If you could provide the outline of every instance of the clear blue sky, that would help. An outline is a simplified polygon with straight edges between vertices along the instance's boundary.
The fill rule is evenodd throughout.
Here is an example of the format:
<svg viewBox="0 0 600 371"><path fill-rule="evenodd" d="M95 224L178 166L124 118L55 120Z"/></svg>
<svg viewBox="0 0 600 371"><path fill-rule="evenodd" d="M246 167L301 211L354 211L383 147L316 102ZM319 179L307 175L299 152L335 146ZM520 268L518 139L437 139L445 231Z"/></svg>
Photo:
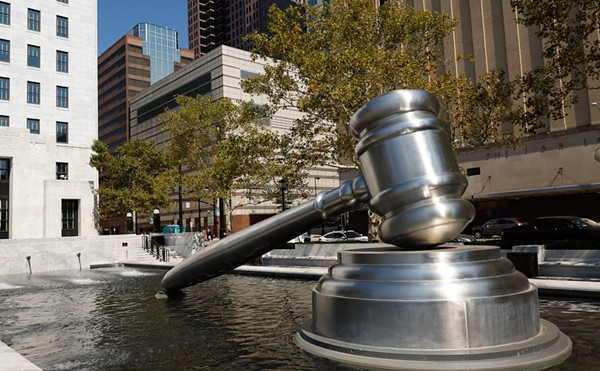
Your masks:
<svg viewBox="0 0 600 371"><path fill-rule="evenodd" d="M98 0L98 56L107 49L137 24L143 22L147 22L174 29L179 33L179 48L188 48L187 15L187 0Z"/></svg>

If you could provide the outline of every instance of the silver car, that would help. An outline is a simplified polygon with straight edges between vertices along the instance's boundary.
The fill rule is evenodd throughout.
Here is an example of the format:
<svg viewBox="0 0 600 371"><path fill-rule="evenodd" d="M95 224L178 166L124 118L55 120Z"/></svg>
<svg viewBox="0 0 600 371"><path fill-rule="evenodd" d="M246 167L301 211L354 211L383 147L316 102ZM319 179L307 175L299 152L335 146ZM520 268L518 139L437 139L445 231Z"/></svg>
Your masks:
<svg viewBox="0 0 600 371"><path fill-rule="evenodd" d="M349 241L368 242L368 237L351 230L346 231L335 231L327 233L320 237L318 241L329 242L342 242Z"/></svg>

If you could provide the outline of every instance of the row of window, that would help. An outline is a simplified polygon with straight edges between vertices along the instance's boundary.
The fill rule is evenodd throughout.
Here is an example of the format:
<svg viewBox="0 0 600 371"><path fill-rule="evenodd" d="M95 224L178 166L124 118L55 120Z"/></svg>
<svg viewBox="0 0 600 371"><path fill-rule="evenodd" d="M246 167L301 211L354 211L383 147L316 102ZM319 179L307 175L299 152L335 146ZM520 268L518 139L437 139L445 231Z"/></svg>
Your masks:
<svg viewBox="0 0 600 371"><path fill-rule="evenodd" d="M70 200L64 199L61 200L62 218L62 236L78 236L78 216L79 200ZM0 197L0 238L8 238L9 214L9 199L6 197ZM58 168L58 162L57 164L57 170Z"/></svg>
<svg viewBox="0 0 600 371"><path fill-rule="evenodd" d="M28 8L27 13L27 29L32 31L41 32L41 11L32 8ZM60 37L68 38L69 30L69 21L67 17L56 15L56 35ZM11 17L11 3L0 2L0 24L10 25ZM66 2L69 0L59 1L60 2Z"/></svg>
<svg viewBox="0 0 600 371"><path fill-rule="evenodd" d="M27 47L27 66L31 67L40 68L41 66L41 49L39 46L28 44ZM68 52L57 50L56 53L56 71L68 73L69 57ZM10 40L0 39L0 62L10 62Z"/></svg>
<svg viewBox="0 0 600 371"><path fill-rule="evenodd" d="M41 84L37 82L27 81L27 103L40 105L41 100ZM62 86L56 86L56 107L65 108L69 108L69 88ZM10 100L10 79L8 78L0 77L0 100Z"/></svg>
<svg viewBox="0 0 600 371"><path fill-rule="evenodd" d="M66 122L56 121L56 143L68 143L68 123ZM27 127L32 134L40 134L40 120L32 118L27 118ZM10 120L9 116L0 115L0 127L10 127Z"/></svg>

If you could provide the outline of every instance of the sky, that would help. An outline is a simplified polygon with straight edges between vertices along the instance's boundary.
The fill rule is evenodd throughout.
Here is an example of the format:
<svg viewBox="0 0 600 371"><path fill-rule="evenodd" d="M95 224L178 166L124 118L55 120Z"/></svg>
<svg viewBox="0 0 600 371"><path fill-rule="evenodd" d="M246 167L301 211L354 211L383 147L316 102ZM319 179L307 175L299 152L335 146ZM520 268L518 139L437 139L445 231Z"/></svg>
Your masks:
<svg viewBox="0 0 600 371"><path fill-rule="evenodd" d="M188 48L187 15L187 0L98 0L98 56L118 40L136 25L142 22L147 22L174 29L179 33L179 48Z"/></svg>

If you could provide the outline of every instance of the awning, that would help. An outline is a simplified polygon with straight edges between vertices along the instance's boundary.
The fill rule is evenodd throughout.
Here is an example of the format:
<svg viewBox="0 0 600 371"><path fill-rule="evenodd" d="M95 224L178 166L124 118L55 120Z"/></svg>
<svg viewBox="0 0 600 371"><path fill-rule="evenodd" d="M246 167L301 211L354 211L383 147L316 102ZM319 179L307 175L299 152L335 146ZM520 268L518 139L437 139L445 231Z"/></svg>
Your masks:
<svg viewBox="0 0 600 371"><path fill-rule="evenodd" d="M542 197L589 193L600 193L600 183L588 183L590 184L585 184L562 186L558 186L539 188L515 190L502 192L496 192L476 194L470 196L466 196L465 198L474 202L503 199L514 199L523 198Z"/></svg>

